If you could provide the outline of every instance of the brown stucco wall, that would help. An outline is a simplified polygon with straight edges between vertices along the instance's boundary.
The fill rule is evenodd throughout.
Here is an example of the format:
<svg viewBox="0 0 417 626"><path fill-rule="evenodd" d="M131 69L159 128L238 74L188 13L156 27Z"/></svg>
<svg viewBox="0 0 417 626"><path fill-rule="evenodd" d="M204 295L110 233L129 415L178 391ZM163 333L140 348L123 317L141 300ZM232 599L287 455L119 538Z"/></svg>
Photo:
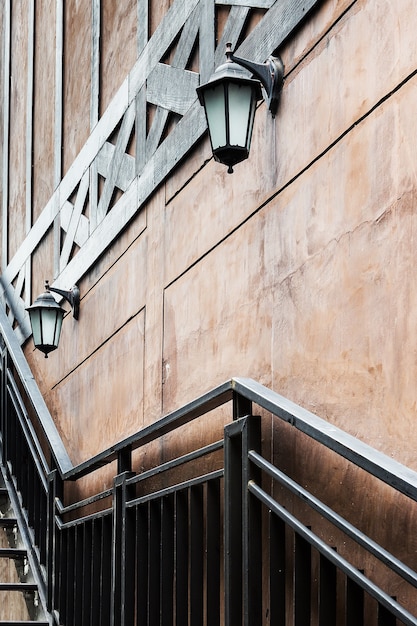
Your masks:
<svg viewBox="0 0 417 626"><path fill-rule="evenodd" d="M211 158L208 139L202 140L149 199L118 238L79 281L82 298L79 322L67 315L59 349L46 360L27 342L24 350L74 463L83 461L235 375L252 377L412 468L416 468L417 291L415 287L416 170L415 147L416 122L417 12L413 1L325 0L280 51L287 72L278 115L273 120L262 103L257 112L251 156L230 174ZM337 502L343 489L342 511L378 534L384 546L392 540L392 526L401 529L397 548L412 559L417 547L411 529L417 514L402 499L380 489L292 431L263 415L265 451L302 484ZM67 170L90 134L90 3L80 2L65 17L63 172ZM105 109L135 60L137 24L135 2L120 6L105 2L102 16L104 20L100 106ZM52 103L35 109L35 214L50 193L53 179L48 161L53 139L48 132ZM137 469L183 448L194 438L200 443L214 439L224 415L198 423L180 442L171 437L136 459ZM15 250L22 241L22 164L15 145L11 153L10 202L10 247ZM41 291L43 279L53 274L52 230L32 256L32 296ZM39 43L38 55L45 55L46 66L38 58L34 93L41 94L39 82L53 73L50 51ZM24 131L25 107L16 98L11 127L18 141ZM153 2L148 16L151 34L170 4ZM387 511L377 530L374 515L364 514L360 502L366 496L373 512L385 501ZM25 57L16 50L13 64L24 69ZM112 476L99 475L96 484L111 483ZM218 29L222 28L225 8L219 10ZM40 24L47 31L47 16L42 12ZM365 494L357 497L359 483Z"/></svg>
<svg viewBox="0 0 417 626"><path fill-rule="evenodd" d="M405 463L414 466L413 442L415 351L414 311L417 303L414 285L414 130L415 90L412 76L415 66L415 10L403 3L394 6L362 0L347 9L347 3L325 2L281 51L287 70L279 113L274 121L263 104L257 113L251 158L235 168L233 176L211 160L200 170L210 151L206 140L151 199L122 236L80 283L83 300L79 324L67 317L60 350L47 361L26 349L76 463L235 374L253 377ZM100 437L85 437L85 424L100 431Z"/></svg>
<svg viewBox="0 0 417 626"><path fill-rule="evenodd" d="M412 468L417 470L415 426L417 358L415 266L416 188L415 132L417 45L417 13L413 1L325 0L280 51L287 71L278 115L273 120L262 103L257 112L250 159L236 166L233 176L211 158L208 139L202 139L138 212L129 225L79 281L82 299L79 322L67 315L59 350L46 359L27 341L24 350L74 465L92 456L235 375L250 376ZM390 491L263 412L263 450L281 468L415 568L417 546L414 530L417 514L406 499ZM50 198L55 186L56 59L54 50L56 15L42 4L35 9L32 212L33 223ZM91 2L67 3L64 18L62 173L66 173L89 137L91 97ZM25 236L27 156L26 151L28 6L13 2L10 95L10 137L8 187L8 259L18 250ZM151 2L146 26L137 23L137 2L114 3L102 2L98 113L103 114L134 63L140 42L138 33L153 33L172 2ZM227 414L218 412L134 455L135 471L218 438ZM60 233L52 227L32 256L26 296L36 297L56 268L53 250ZM346 555L352 548L283 493L280 500ZM112 484L115 466L73 486L66 494L68 500ZM377 579L386 575L359 555L357 564ZM217 36L226 24L227 7L218 7ZM404 591L393 578L388 591L405 603ZM254 11L247 30L259 21L261 11ZM198 48L189 63L198 70ZM136 138L133 134L128 153L134 156Z"/></svg>

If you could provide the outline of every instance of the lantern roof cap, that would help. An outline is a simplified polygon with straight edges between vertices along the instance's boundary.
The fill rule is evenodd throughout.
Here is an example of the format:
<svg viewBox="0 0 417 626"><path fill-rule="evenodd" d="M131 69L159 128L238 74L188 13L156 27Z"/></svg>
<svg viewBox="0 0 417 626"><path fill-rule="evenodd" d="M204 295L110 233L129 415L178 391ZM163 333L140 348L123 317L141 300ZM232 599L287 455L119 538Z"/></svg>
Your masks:
<svg viewBox="0 0 417 626"><path fill-rule="evenodd" d="M203 103L203 93L205 88L212 87L223 82L235 82L241 85L248 84L255 90L256 100L262 100L261 82L258 79L252 78L249 71L234 61L230 43L228 42L226 52L226 61L218 67L206 83L197 88L197 94L202 105Z"/></svg>
<svg viewBox="0 0 417 626"><path fill-rule="evenodd" d="M41 293L36 299L34 303L26 308L29 312L30 310L42 308L59 309L63 310L49 290L49 285L46 280L45 287L45 292Z"/></svg>

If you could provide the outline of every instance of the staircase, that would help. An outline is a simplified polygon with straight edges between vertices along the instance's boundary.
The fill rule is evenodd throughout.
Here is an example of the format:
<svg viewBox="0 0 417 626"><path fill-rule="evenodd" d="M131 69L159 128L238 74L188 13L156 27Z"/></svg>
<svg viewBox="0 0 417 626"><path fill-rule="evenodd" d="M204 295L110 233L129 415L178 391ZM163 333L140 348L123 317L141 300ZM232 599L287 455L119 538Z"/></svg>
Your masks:
<svg viewBox="0 0 417 626"><path fill-rule="evenodd" d="M417 473L252 380L233 378L79 465L73 465L2 308L0 306L0 624L40 624L74 626L150 626L154 624L181 625L305 626L311 624L325 626L417 626L417 557L415 537L417 514ZM311 481L272 462L261 430L265 420L284 423L285 432L301 439L332 460L332 472L321 476L317 466ZM218 408L227 419L220 427L218 440L135 473L134 453L174 432L181 438L181 428L196 419L209 419ZM73 488L105 467L114 471L113 485L84 497L84 491ZM327 493L327 484L339 472L355 476L355 493L366 528L355 517L349 493L337 478L336 493ZM303 468L304 459L294 445L295 467ZM375 508L368 505L377 498L379 523L375 523Z"/></svg>
<svg viewBox="0 0 417 626"><path fill-rule="evenodd" d="M25 545L14 508L12 504L7 484L2 475L0 475L0 624L21 625L35 624L41 626L50 624L41 605L38 586L34 580L28 559L28 546Z"/></svg>

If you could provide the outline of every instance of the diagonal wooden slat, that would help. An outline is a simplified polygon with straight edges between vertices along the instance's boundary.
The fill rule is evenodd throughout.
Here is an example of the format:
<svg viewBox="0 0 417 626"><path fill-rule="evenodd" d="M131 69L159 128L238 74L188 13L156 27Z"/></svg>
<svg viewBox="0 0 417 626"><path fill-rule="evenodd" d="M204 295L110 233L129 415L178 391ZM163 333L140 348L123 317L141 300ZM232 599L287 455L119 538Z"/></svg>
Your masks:
<svg viewBox="0 0 417 626"><path fill-rule="evenodd" d="M89 236L90 228L90 222L85 215L81 214L78 223L74 237L74 243L80 248L87 240ZM61 228L66 232L68 231L70 224L74 207L70 202L66 202L63 206L60 213Z"/></svg>
<svg viewBox="0 0 417 626"><path fill-rule="evenodd" d="M263 18L258 25L248 36L236 52L238 56L251 59L258 62L263 62L281 45L308 14L321 0L277 0L267 13L267 19Z"/></svg>
<svg viewBox="0 0 417 626"><path fill-rule="evenodd" d="M185 69L191 55L200 27L201 17L202 17L200 8L201 2L192 12L187 22L187 27L183 28L172 59L172 68ZM156 104L157 106L150 130L146 139L146 146L144 158L141 161L141 167L137 171L139 172L158 147L168 122L170 112L169 107L160 106L159 100L154 102L151 96L152 86L148 79L144 95L145 101ZM205 5L211 0L204 0ZM145 118L146 116L139 116Z"/></svg>
<svg viewBox="0 0 417 626"><path fill-rule="evenodd" d="M139 90L145 83L150 71L163 57L189 18L195 8L198 4L199 0L176 0L169 9L150 40L148 44L136 63L129 76L129 102L133 98Z"/></svg>
<svg viewBox="0 0 417 626"><path fill-rule="evenodd" d="M147 143L147 121L148 117L147 114L146 87L142 86L136 97L136 116L135 133L136 137L135 172L137 176L142 170L146 162L147 154L146 141Z"/></svg>
<svg viewBox="0 0 417 626"><path fill-rule="evenodd" d="M22 268L18 275L16 283L14 289L14 296L15 306L21 298L23 302L22 295L24 288L27 271L27 265L25 264ZM13 308L11 308L9 315L9 319L12 320L13 312Z"/></svg>
<svg viewBox="0 0 417 626"><path fill-rule="evenodd" d="M242 6L254 8L269 9L273 5L276 0L251 0L249 3L248 0L215 0L215 5L234 6Z"/></svg>
<svg viewBox="0 0 417 626"><path fill-rule="evenodd" d="M226 44L229 42L235 43L238 39L245 25L251 9L248 7L233 6L230 11L229 16L223 31L222 36L217 46L215 53L215 66L217 67L225 61L225 56Z"/></svg>
<svg viewBox="0 0 417 626"><path fill-rule="evenodd" d="M215 4L210 0L202 0L201 4L201 8L199 28L199 61L200 83L204 83L208 81L215 69L214 56L215 58L215 50L216 32L215 23L216 19L215 14Z"/></svg>
<svg viewBox="0 0 417 626"><path fill-rule="evenodd" d="M148 102L152 103L181 115L185 114L195 99L196 88L199 86L199 76L197 73L176 68L165 64L159 63L150 74L147 81L147 98Z"/></svg>
<svg viewBox="0 0 417 626"><path fill-rule="evenodd" d="M211 0L200 0L200 2L192 12L186 23L186 28L183 28L177 45L174 54L171 65L178 68L184 69L189 61L200 27L201 18L202 12L200 7L208 2L212 5Z"/></svg>
<svg viewBox="0 0 417 626"><path fill-rule="evenodd" d="M132 181L135 175L135 158L127 153L123 153L119 170L117 173L117 177L115 181L115 185L124 192L128 187ZM103 146L98 155L96 161L97 173L101 175L103 178L107 178L109 165L111 163L114 156L115 146L109 142L106 142Z"/></svg>
<svg viewBox="0 0 417 626"><path fill-rule="evenodd" d="M145 158L142 163L142 169L151 156L154 154L160 142L169 118L170 111L167 108L157 107L154 116L152 124L146 139Z"/></svg>
<svg viewBox="0 0 417 626"><path fill-rule="evenodd" d="M60 270L62 270L68 263L73 246L80 218L84 207L89 185L89 172L87 171L84 175L81 180L73 210L71 216L65 239L60 256Z"/></svg>
<svg viewBox="0 0 417 626"><path fill-rule="evenodd" d="M124 116L122 124L118 135L114 152L110 163L108 176L105 182L102 194L98 204L97 211L98 220L101 221L107 213L111 199L116 183L121 165L123 160L123 156L131 134L136 114L134 103L132 103Z"/></svg>

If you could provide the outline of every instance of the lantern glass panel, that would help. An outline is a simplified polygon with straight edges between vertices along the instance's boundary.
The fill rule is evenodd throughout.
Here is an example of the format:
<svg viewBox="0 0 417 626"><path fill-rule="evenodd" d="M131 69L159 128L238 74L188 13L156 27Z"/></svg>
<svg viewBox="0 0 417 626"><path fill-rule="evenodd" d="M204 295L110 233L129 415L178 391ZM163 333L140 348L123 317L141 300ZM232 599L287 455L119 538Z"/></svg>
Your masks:
<svg viewBox="0 0 417 626"><path fill-rule="evenodd" d="M59 308L39 308L30 310L31 323L32 325L33 339L35 346L42 346L49 347L50 351L57 348L59 341L62 325L64 310Z"/></svg>
<svg viewBox="0 0 417 626"><path fill-rule="evenodd" d="M54 309L51 311L44 311L42 318L44 344L49 345L58 346L59 339L62 326L63 316L63 312L60 310Z"/></svg>
<svg viewBox="0 0 417 626"><path fill-rule="evenodd" d="M32 329L33 337L33 341L35 346L42 343L42 336L41 315L41 311L38 307L37 309L33 309L29 310L30 320Z"/></svg>
<svg viewBox="0 0 417 626"><path fill-rule="evenodd" d="M213 151L227 143L226 132L225 96L225 90L223 84L221 84L212 89L207 89L204 94L206 114L212 147Z"/></svg>
<svg viewBox="0 0 417 626"><path fill-rule="evenodd" d="M230 138L229 142L231 146L237 146L246 147L247 139L250 144L250 135L248 131L248 126L250 122L250 118L253 117L251 110L253 100L252 89L250 85L243 85L241 86L236 83L229 83L229 94Z"/></svg>

